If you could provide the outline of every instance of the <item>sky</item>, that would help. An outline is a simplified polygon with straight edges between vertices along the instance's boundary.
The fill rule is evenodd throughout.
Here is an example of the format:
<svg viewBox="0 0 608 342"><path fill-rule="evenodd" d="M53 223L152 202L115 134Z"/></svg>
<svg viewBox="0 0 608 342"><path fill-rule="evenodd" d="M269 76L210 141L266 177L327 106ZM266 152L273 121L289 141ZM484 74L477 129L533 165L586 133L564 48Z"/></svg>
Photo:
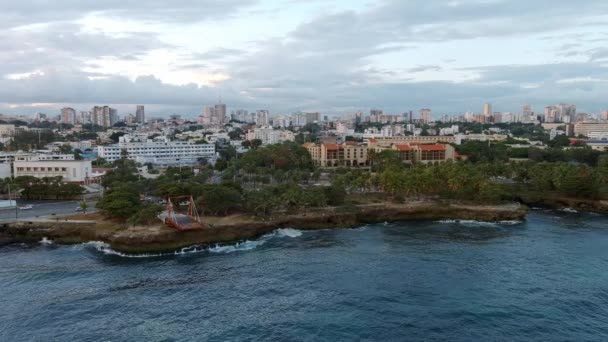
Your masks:
<svg viewBox="0 0 608 342"><path fill-rule="evenodd" d="M135 104L145 104L147 116L164 116L175 113L190 116L198 115L204 106L223 101L229 109L268 109L274 114L302 111L318 111L330 115L380 108L394 114L430 107L435 114L455 114L467 111L482 112L484 102L492 103L494 110L519 112L523 104L531 104L536 112L542 112L545 106L562 102L576 104L580 111L595 113L608 109L608 1L602 0L348 0L106 0L102 1L76 0L0 0L0 113L30 115L39 112L58 114L61 107L70 106L78 110L88 110L94 105L113 105L122 114L135 112Z"/></svg>

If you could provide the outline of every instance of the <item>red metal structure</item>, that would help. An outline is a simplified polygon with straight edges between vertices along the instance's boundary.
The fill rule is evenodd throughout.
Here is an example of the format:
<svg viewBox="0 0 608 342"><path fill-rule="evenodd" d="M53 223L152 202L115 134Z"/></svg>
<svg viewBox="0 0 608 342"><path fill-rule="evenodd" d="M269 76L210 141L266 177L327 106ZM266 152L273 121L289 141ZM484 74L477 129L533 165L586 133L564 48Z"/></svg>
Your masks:
<svg viewBox="0 0 608 342"><path fill-rule="evenodd" d="M167 201L167 215L164 220L166 225L180 231L196 230L204 228L206 226L202 223L199 215L192 196L176 196L174 197L169 197ZM187 215L176 213L175 208L174 201L180 205L178 201L182 199L188 199L187 210Z"/></svg>

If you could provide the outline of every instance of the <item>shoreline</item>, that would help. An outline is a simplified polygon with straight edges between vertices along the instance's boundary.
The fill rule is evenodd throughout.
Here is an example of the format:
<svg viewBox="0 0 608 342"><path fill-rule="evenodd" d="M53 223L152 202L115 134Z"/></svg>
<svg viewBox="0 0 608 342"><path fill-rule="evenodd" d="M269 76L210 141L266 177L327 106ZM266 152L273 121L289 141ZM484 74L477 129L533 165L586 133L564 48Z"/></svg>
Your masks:
<svg viewBox="0 0 608 342"><path fill-rule="evenodd" d="M127 227L118 223L105 220L94 214L88 216L93 220L75 220L21 221L0 226L0 245L17 242L36 243L46 238L58 244L77 244L98 241L106 243L116 252L133 255L146 254L170 253L193 246L210 246L236 243L248 240L253 240L281 228L291 228L301 230L348 229L367 224L404 221L437 220L472 220L488 222L513 221L524 221L529 207L517 203L494 205L477 205L448 201L430 201L426 200L403 204L385 203L361 205L344 208L320 208L303 213L278 216L266 220L244 215L234 215L226 217L204 217L210 226L201 230L180 232L162 225Z"/></svg>
<svg viewBox="0 0 608 342"><path fill-rule="evenodd" d="M97 241L108 244L113 251L131 255L170 253L194 246L205 247L233 244L258 238L282 228L291 228L301 230L340 229L351 229L367 224L374 224L387 222L454 220L471 220L485 222L518 221L525 220L530 207L537 206L555 209L571 209L582 212L608 213L608 201L552 197L536 198L524 196L521 200L522 204L516 202L506 204L484 205L442 200L427 200L413 201L403 204L387 202L336 208L317 208L295 214L286 214L265 219L240 214L223 217L205 217L204 221L210 226L201 230L180 232L159 223L154 225L129 227L123 223L106 220L97 214L73 215L53 220L27 220L10 223L0 224L0 246L19 242L34 243L47 239L61 245L78 244Z"/></svg>

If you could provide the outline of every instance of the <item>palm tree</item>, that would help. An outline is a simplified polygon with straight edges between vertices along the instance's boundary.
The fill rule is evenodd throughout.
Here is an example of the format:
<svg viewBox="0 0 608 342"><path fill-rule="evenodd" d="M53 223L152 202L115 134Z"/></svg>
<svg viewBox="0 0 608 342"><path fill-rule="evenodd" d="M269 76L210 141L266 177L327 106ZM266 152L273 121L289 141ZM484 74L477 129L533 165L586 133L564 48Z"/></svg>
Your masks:
<svg viewBox="0 0 608 342"><path fill-rule="evenodd" d="M86 214L86 210L88 209L88 205L86 201L83 199L80 203L80 205L79 203L81 209L82 209L84 214Z"/></svg>

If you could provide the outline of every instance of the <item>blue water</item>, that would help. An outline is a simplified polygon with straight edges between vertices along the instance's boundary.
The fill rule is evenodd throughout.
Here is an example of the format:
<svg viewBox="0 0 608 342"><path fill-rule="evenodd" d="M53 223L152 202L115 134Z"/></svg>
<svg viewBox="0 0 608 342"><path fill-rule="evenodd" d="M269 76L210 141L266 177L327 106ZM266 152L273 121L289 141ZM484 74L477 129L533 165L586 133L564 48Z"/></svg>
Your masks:
<svg viewBox="0 0 608 342"><path fill-rule="evenodd" d="M0 341L185 341L218 340L327 341L356 340L389 341L608 341L608 216L550 211L535 211L521 224L500 224L433 222L370 225L358 229L305 232L284 230L251 243L178 255L141 258L127 258L116 255L99 244L72 246L41 245L0 247Z"/></svg>

